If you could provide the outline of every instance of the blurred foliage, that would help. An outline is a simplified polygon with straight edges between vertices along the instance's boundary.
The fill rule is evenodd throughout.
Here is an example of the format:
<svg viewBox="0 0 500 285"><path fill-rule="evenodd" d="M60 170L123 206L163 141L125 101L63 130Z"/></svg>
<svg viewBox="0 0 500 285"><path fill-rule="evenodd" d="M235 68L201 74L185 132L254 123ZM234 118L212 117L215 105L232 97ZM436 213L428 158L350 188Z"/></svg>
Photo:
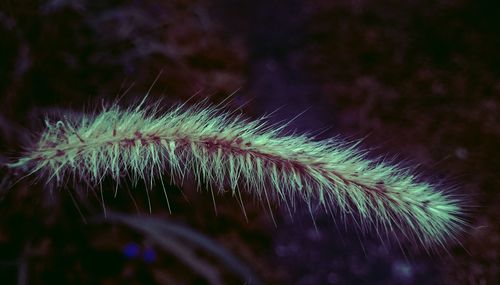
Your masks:
<svg viewBox="0 0 500 285"><path fill-rule="evenodd" d="M351 246L332 245L340 242L328 235L319 241L296 223L274 229L268 214L254 202L245 204L249 223L232 197L217 197L217 216L210 193L198 192L188 182L182 189L168 188L174 214L168 215L161 189L152 190L153 215L186 224L213 238L244 260L269 284L347 284L355 281L376 284L430 284L424 277L448 284L495 284L500 278L500 223L498 219L500 200L500 162L498 151L500 143L500 67L499 4L488 0L385 1L277 1L184 0L162 1L5 0L0 6L0 162L6 161L20 151L29 139L30 130L39 129L45 113L56 116L68 108L77 113L122 96L125 103L141 98L161 72L150 96L164 98L168 103L206 98L215 104L241 87L229 104L231 108L241 107L250 115L259 114L263 107L249 100L260 96L271 103L273 94L255 87L261 75L283 70L288 81L270 83L292 86L298 82L314 87L310 102L323 106L324 116L335 122L335 133L365 138L364 146L379 146L372 154L397 153L421 165L429 179L448 178L460 193L472 197L471 228L462 239L463 245L452 246L444 262L425 260L430 265L406 279L395 273L393 255L377 259L376 245L365 241L367 263L374 270L361 270L363 251ZM2 169L0 204L0 277L3 284L16 283L18 271L26 275L30 284L132 284L149 283L170 284L207 284L205 280L167 253L160 251L154 264L138 259L128 260L122 251L130 242L148 247L147 238L121 225L86 225L79 212L85 217L102 212L98 194L68 184L68 189L51 191L42 185L22 181L11 188L8 173ZM115 199L112 193L105 193L106 207L125 212L147 212L148 201L142 186L126 185ZM226 275L223 264L216 264L228 281L235 277ZM291 102L297 99L285 93L281 98ZM443 278L432 277L435 266ZM296 245L293 250L284 246L286 241Z"/></svg>

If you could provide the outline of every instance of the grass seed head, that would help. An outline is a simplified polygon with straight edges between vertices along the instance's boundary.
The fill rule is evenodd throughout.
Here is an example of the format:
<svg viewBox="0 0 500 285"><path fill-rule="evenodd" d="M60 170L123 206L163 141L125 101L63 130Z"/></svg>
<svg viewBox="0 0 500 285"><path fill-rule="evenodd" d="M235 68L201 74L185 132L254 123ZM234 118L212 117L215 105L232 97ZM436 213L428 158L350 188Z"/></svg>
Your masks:
<svg viewBox="0 0 500 285"><path fill-rule="evenodd" d="M268 124L263 119L251 121L205 104L199 104L192 107L176 106L164 112L160 111L159 103L147 106L143 103L123 110L116 104L99 112L76 119L65 119L53 122L46 120L46 127L36 143L26 154L9 167L23 169L30 174L39 174L40 179L59 183L75 178L86 183L92 187L100 185L105 177L111 177L118 183L125 177L135 182L143 180L152 185L155 178L166 175L171 177L174 182L189 178L193 179L201 186L206 184L220 192L229 191L236 196L241 188L262 200L272 200L294 206L299 200L311 209L321 207L328 211L335 211L345 216L354 216L361 228L371 227L384 234L399 233L427 248L442 246L464 228L461 201L433 184L418 181L412 172L384 162L370 160L353 146L345 144L335 139L317 141L306 135L288 135L282 132L283 128Z"/></svg>

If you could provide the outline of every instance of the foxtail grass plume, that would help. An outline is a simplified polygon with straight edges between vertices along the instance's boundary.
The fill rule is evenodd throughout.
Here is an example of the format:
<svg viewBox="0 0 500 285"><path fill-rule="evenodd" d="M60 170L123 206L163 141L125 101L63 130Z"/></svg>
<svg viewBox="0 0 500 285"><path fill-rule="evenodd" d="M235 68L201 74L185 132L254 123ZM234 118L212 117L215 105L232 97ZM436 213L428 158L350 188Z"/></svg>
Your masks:
<svg viewBox="0 0 500 285"><path fill-rule="evenodd" d="M179 105L163 111L157 103L148 105L144 102L125 109L114 104L96 113L83 116L77 119L65 118L56 122L46 120L46 127L35 144L17 162L10 164L11 168L22 169L29 175L38 174L40 180L61 183L68 180L85 182L92 187L99 186L105 177L111 177L118 185L123 178L135 182L142 180L151 185L159 178L163 185L163 177L170 177L172 183L179 183L185 179L193 179L200 185L219 192L229 191L241 199L240 190L250 193L264 203L276 202L294 208L297 203L304 203L311 209L323 208L330 213L339 213L344 217L352 217L362 230L370 228L390 236L395 233L428 248L443 246L460 232L464 225L462 203L454 195L430 183L420 182L411 171L380 161L370 160L352 145L333 139L317 141L313 137L303 134L285 134L283 126L270 125L264 118L251 121L225 111L220 108L201 104L190 107Z"/></svg>

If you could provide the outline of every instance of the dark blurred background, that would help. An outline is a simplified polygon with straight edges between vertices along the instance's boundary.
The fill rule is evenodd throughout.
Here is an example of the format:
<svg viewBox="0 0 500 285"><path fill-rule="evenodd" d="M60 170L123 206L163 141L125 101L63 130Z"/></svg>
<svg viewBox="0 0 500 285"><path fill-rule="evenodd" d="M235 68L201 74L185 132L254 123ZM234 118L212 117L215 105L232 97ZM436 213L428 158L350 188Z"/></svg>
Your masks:
<svg viewBox="0 0 500 285"><path fill-rule="evenodd" d="M275 122L284 121L305 110L289 129L319 133L318 139L339 135L350 140L363 138L362 146L374 156L385 155L409 165L417 165L424 178L434 181L444 179L459 193L470 198L469 220L472 225L460 239L461 244L450 244L446 250L428 254L409 245L390 245L369 234L362 235L336 224L342 222L319 212L315 217L317 232L308 211L299 209L291 219L283 209L274 208L275 226L267 208L244 196L248 222L234 197L216 196L217 214L208 191L197 192L192 184L168 188L173 213L169 215L161 188L151 191L152 214L142 186L125 185L116 198L105 192L107 209L148 219L154 216L198 232L192 236L207 238L228 250L265 284L499 284L500 276L500 193L500 113L500 2L487 0L393 1L250 0L94 1L73 0L1 0L0 11L0 162L6 162L20 152L32 134L41 130L44 115L78 114L121 96L124 104L142 98L159 74L149 96L170 103L207 100L215 105L233 93L227 109L239 109L251 119L279 109L269 120ZM200 248L200 242L176 239L183 247L177 254L164 248L154 236L122 223L96 224L90 217L103 212L98 194L71 183L64 189L53 189L25 180L12 186L10 173L2 169L0 204L0 284L218 284L244 284L244 279L233 272L230 265ZM199 267L185 263L186 256L201 262Z"/></svg>

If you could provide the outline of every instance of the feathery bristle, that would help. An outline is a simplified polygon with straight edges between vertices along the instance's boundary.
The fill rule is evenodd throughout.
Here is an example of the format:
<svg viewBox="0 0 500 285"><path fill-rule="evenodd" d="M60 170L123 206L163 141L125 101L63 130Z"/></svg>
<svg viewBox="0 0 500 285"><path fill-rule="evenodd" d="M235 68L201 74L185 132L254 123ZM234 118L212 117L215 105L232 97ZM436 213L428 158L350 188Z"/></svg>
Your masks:
<svg viewBox="0 0 500 285"><path fill-rule="evenodd" d="M28 169L29 174L40 173L44 180L62 182L68 177L76 177L94 186L100 185L104 178L110 176L118 183L124 177L129 177L134 181L141 179L152 185L155 178L169 175L174 183L189 177L194 178L200 186L205 183L221 192L230 189L233 195L239 195L239 189L244 189L264 201L272 200L294 206L299 198L311 208L319 206L328 211L337 210L344 216L356 216L361 227L372 226L386 233L400 232L411 240L420 243L427 248L437 245L441 246L463 228L461 202L430 183L419 182L411 172L382 162L369 160L354 147L333 139L317 141L306 135L285 135L282 128L267 124L263 119L251 121L227 113L218 108L201 104L191 107L177 106L161 114L157 103L146 107L143 103L124 110L115 104L99 113L84 116L76 120L65 119L55 122L46 122L47 127L34 147L10 167Z"/></svg>

